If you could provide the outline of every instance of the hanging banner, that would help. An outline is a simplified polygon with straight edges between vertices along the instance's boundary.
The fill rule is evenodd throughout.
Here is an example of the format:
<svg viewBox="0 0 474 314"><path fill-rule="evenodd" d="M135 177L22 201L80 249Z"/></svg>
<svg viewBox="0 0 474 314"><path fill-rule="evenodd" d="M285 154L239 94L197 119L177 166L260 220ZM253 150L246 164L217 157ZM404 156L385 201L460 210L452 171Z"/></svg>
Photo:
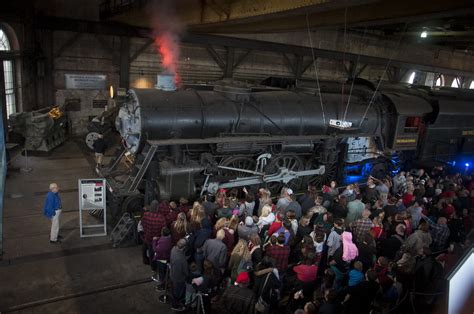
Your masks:
<svg viewBox="0 0 474 314"><path fill-rule="evenodd" d="M66 85L66 89L106 89L106 75L98 75L76 74L65 74Z"/></svg>

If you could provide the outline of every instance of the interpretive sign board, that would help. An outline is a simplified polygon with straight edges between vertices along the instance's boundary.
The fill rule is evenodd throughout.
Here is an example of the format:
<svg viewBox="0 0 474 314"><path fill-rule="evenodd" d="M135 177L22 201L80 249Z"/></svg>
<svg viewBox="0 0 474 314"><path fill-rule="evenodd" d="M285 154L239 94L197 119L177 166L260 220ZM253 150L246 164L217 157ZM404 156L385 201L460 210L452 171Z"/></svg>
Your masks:
<svg viewBox="0 0 474 314"><path fill-rule="evenodd" d="M78 183L79 199L80 237L107 236L106 221L106 180L102 178L96 179L79 179ZM91 211L102 211L103 215L102 214L103 224L84 224L84 220L83 213L88 213ZM99 230L99 232L85 233L85 229L91 229Z"/></svg>

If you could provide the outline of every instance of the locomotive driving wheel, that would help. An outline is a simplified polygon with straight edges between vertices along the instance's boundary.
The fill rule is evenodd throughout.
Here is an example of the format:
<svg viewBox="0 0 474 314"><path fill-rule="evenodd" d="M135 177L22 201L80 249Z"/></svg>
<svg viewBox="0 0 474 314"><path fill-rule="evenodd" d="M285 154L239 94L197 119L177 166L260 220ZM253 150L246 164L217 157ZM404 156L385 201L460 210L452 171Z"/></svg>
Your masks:
<svg viewBox="0 0 474 314"><path fill-rule="evenodd" d="M234 157L229 157L222 160L219 166L223 166L252 171L255 171L256 165L256 161L250 157L240 156ZM251 176L254 174L233 170L223 169L219 169L219 174L223 176L228 177L231 179L234 179L238 177L246 177Z"/></svg>
<svg viewBox="0 0 474 314"><path fill-rule="evenodd" d="M95 132L89 132L86 136L85 141L86 145L92 150L94 149L93 145L95 141L99 138L99 133Z"/></svg>
<svg viewBox="0 0 474 314"><path fill-rule="evenodd" d="M269 165L265 169L266 174L269 175L278 172L278 169L284 167L291 171L300 171L304 170L304 163L302 159L296 156L288 156L284 155L273 158ZM294 191L295 191L301 188L303 182L303 178L295 178L287 183L286 186L290 187ZM267 186L273 194L278 193L285 184L282 182L271 182L267 184Z"/></svg>
<svg viewBox="0 0 474 314"><path fill-rule="evenodd" d="M128 212L133 217L137 216L141 216L143 213L144 199L144 195L142 194L135 194L137 195L132 195L125 198L122 204L122 213Z"/></svg>
<svg viewBox="0 0 474 314"><path fill-rule="evenodd" d="M321 189L323 185L328 185L331 181L336 179L336 163L332 163L334 164L329 164L325 165L325 173L321 175L310 176L306 178L307 185L312 185L316 187L317 189ZM314 161L313 160L308 167L308 169L316 169L321 165Z"/></svg>

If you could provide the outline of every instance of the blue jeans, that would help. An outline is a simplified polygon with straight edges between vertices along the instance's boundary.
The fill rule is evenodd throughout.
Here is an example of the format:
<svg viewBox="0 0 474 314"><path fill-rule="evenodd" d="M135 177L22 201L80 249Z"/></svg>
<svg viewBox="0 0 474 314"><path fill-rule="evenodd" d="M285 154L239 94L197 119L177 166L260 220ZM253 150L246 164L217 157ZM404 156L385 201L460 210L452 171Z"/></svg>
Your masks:
<svg viewBox="0 0 474 314"><path fill-rule="evenodd" d="M161 282L164 284L166 279L167 265L168 264L158 261L156 261L158 275Z"/></svg>

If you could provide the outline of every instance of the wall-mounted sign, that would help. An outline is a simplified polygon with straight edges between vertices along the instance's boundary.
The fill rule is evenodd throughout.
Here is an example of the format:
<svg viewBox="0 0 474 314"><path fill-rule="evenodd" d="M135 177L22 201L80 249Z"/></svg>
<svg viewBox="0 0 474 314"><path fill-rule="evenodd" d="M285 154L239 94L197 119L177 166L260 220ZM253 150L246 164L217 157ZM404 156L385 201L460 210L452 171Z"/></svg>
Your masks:
<svg viewBox="0 0 474 314"><path fill-rule="evenodd" d="M75 74L65 74L66 89L106 89L106 75L97 75Z"/></svg>

